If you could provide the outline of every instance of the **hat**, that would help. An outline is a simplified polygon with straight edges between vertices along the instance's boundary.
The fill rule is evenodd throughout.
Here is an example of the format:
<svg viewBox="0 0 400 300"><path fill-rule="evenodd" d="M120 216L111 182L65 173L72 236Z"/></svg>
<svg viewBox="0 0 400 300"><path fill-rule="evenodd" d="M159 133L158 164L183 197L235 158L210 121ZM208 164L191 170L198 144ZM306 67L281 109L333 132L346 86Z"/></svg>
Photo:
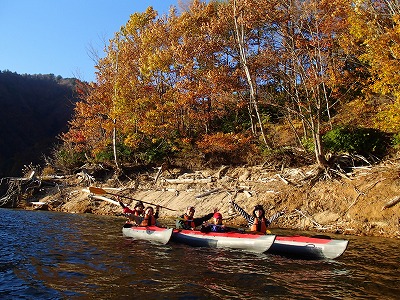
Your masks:
<svg viewBox="0 0 400 300"><path fill-rule="evenodd" d="M222 219L222 214L218 212L216 212L215 214L214 212L213 218L220 219Z"/></svg>
<svg viewBox="0 0 400 300"><path fill-rule="evenodd" d="M140 206L144 208L144 205L142 201L138 201L135 205L135 208Z"/></svg>
<svg viewBox="0 0 400 300"><path fill-rule="evenodd" d="M265 212L265 211L262 205L256 205L253 210L253 216L256 210L261 210L263 215Z"/></svg>
<svg viewBox="0 0 400 300"><path fill-rule="evenodd" d="M188 205L187 210L191 210L195 211L195 207L191 206L189 206Z"/></svg>
<svg viewBox="0 0 400 300"><path fill-rule="evenodd" d="M256 210L260 210L264 211L264 209L262 205L256 205L254 208L254 212Z"/></svg>

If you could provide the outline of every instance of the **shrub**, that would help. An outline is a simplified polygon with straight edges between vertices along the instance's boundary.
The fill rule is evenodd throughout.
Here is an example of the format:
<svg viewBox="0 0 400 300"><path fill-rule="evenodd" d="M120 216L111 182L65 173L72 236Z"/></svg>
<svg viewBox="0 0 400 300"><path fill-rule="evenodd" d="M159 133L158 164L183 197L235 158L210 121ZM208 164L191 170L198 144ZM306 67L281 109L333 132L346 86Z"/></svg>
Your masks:
<svg viewBox="0 0 400 300"><path fill-rule="evenodd" d="M96 156L96 160L99 162L110 162L114 161L114 154L113 147L112 145L108 145L104 150L97 153ZM130 157L132 153L131 149L127 146L123 144L117 144L116 147L118 160L123 161L129 161Z"/></svg>
<svg viewBox="0 0 400 300"><path fill-rule="evenodd" d="M343 152L363 154L373 154L379 156L383 156L386 151L387 139L384 133L378 130L369 128L362 128L346 126L341 126L327 132L323 137L323 143L326 148L333 152Z"/></svg>
<svg viewBox="0 0 400 300"><path fill-rule="evenodd" d="M196 142L197 146L201 152L205 154L208 158L213 160L213 162L218 163L241 163L246 160L246 157L253 148L251 145L251 137L247 137L243 134L239 134L225 133L220 132L210 135L204 135L202 140Z"/></svg>
<svg viewBox="0 0 400 300"><path fill-rule="evenodd" d="M142 153L142 157L145 162L148 163L154 163L163 161L165 157L167 157L170 150L169 144L165 142L161 142L160 144L152 144L152 146L148 148L145 152Z"/></svg>
<svg viewBox="0 0 400 300"><path fill-rule="evenodd" d="M84 153L85 152L80 152L76 151L74 147L69 143L63 143L56 148L53 152L53 159L55 167L65 172L70 172L79 167L84 163L86 159Z"/></svg>
<svg viewBox="0 0 400 300"><path fill-rule="evenodd" d="M313 139L309 137L302 137L301 142L302 145L307 152L308 153L313 153L315 151L315 147Z"/></svg>
<svg viewBox="0 0 400 300"><path fill-rule="evenodd" d="M396 133L398 134L395 134L392 136L391 143L393 147L393 148L398 149L400 148L400 133Z"/></svg>

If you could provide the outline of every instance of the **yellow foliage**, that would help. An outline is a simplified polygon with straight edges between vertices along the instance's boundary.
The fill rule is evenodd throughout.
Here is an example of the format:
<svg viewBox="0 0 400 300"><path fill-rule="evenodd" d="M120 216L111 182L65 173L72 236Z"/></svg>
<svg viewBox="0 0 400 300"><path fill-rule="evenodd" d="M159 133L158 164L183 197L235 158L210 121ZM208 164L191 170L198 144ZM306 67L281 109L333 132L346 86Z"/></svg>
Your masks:
<svg viewBox="0 0 400 300"><path fill-rule="evenodd" d="M140 135L131 133L124 139L124 144L131 148L133 150L137 150L140 146L141 140Z"/></svg>
<svg viewBox="0 0 400 300"><path fill-rule="evenodd" d="M391 105L387 105L383 110L378 113L375 119L378 128L382 130L387 132L396 133L400 132L400 99L398 99L395 103Z"/></svg>

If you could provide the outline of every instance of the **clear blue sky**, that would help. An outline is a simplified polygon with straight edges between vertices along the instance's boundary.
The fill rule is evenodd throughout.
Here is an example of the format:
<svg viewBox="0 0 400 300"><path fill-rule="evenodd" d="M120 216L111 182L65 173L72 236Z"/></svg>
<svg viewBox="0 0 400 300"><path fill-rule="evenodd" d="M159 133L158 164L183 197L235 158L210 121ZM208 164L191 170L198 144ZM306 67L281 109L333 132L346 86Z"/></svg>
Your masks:
<svg viewBox="0 0 400 300"><path fill-rule="evenodd" d="M136 12L144 12L148 6L152 6L160 15L168 13L170 6L178 6L178 0L0 0L0 71L7 70L21 74L49 74L60 75L65 78L72 77L77 77L83 80L90 81L95 81L95 72L92 52L94 50L100 57L104 57L104 46L128 20L130 15Z"/></svg>

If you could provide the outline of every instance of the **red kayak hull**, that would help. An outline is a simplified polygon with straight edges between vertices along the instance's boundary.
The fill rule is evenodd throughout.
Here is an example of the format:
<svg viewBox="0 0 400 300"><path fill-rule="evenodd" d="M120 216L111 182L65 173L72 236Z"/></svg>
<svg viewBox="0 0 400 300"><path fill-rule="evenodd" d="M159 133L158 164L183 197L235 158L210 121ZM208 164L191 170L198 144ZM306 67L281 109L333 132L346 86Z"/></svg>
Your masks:
<svg viewBox="0 0 400 300"><path fill-rule="evenodd" d="M302 236L277 236L273 244L268 251L268 253L276 254L289 257L308 259L334 259L342 255L347 248L348 244L348 240L339 240L326 238L322 238Z"/></svg>

